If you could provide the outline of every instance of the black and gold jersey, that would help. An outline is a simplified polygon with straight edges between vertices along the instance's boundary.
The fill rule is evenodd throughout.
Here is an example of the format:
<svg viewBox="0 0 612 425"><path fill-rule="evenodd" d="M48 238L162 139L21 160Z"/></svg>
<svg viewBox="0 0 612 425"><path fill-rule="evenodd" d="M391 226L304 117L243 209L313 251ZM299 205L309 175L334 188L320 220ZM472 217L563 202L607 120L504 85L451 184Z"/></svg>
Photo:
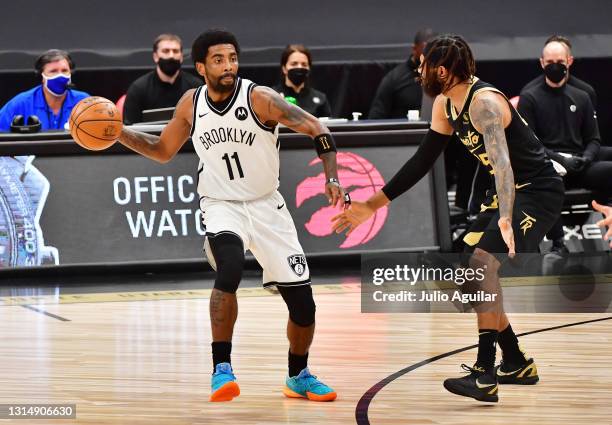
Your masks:
<svg viewBox="0 0 612 425"><path fill-rule="evenodd" d="M550 160L545 152L543 144L512 105L508 103L510 107L512 116L511 123L504 129L505 133L511 165L518 190L539 177L549 177L558 176ZM477 158L490 174L494 176L494 171L484 144L484 136L473 127L469 111L470 105L475 95L483 91L493 91L504 95L492 85L473 77L462 110L458 111L454 108L449 97L446 101L445 108L447 119L461 143Z"/></svg>

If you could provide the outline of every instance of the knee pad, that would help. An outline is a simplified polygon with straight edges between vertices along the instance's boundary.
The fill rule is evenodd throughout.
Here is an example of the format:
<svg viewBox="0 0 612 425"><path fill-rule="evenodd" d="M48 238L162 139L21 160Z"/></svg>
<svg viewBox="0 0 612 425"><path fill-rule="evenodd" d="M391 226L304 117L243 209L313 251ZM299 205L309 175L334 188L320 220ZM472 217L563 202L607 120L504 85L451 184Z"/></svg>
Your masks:
<svg viewBox="0 0 612 425"><path fill-rule="evenodd" d="M278 286L277 288L287 306L289 312L289 316L292 321L299 326L304 327L311 326L315 321L315 316L316 306L313 298L311 285L307 284L308 285L290 286L284 287Z"/></svg>
<svg viewBox="0 0 612 425"><path fill-rule="evenodd" d="M245 259L243 243L240 237L232 233L223 233L216 235L207 237L211 253L214 258L216 273L214 288L227 293L236 293L241 280Z"/></svg>

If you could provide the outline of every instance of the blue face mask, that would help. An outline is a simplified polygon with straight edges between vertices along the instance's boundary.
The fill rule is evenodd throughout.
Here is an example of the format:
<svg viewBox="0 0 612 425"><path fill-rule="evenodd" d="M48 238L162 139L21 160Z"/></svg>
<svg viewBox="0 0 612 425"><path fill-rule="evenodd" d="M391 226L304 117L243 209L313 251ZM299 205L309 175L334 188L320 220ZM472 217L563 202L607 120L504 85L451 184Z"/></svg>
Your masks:
<svg viewBox="0 0 612 425"><path fill-rule="evenodd" d="M71 80L71 74L58 74L52 77L48 77L43 74L44 82L45 86L50 93L56 96L62 96L66 93L68 84L70 84Z"/></svg>

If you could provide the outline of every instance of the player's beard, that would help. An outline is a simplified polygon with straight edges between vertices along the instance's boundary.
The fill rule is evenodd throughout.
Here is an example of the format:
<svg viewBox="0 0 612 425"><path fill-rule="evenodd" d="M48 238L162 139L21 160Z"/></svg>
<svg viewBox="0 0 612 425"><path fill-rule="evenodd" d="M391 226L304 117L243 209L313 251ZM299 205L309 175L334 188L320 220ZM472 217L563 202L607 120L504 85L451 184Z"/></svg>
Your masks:
<svg viewBox="0 0 612 425"><path fill-rule="evenodd" d="M429 96L433 98L437 96L442 93L445 87L445 83L439 80L434 68L433 72L430 71L426 72L424 76L420 78L421 84L425 93Z"/></svg>
<svg viewBox="0 0 612 425"><path fill-rule="evenodd" d="M221 75L216 81L211 84L212 88L215 92L222 93L227 93L233 91L236 83L237 77L235 73L228 72ZM232 76L232 84L225 84L222 82L222 78Z"/></svg>

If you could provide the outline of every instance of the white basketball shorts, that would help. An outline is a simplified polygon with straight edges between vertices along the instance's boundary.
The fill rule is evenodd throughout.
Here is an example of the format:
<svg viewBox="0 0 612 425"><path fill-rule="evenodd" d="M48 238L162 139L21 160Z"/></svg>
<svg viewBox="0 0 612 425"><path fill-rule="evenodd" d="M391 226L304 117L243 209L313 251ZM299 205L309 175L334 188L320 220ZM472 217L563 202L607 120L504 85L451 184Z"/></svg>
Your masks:
<svg viewBox="0 0 612 425"><path fill-rule="evenodd" d="M263 287L273 291L279 286L293 286L310 284L310 274L303 250L298 240L296 228L282 195L276 191L270 195L253 201L230 201L220 200L204 197L200 202L207 237L226 232L235 234L242 240L245 251L249 249L263 269ZM216 268L210 246L206 240L204 244L204 250L211 265Z"/></svg>

